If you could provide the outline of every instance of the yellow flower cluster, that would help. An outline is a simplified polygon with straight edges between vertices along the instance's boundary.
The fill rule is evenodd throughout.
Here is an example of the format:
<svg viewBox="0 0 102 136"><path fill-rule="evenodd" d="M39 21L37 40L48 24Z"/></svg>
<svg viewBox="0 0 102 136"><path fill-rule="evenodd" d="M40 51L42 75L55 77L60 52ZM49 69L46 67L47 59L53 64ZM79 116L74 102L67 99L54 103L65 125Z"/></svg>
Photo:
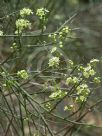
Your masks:
<svg viewBox="0 0 102 136"><path fill-rule="evenodd" d="M56 90L56 91L52 93L49 97L50 98L56 99L63 98L66 94L67 96L67 92L60 90Z"/></svg>
<svg viewBox="0 0 102 136"><path fill-rule="evenodd" d="M71 85L69 84L75 85L73 84L78 84L79 83L79 79L78 78L74 76L75 77L68 77L66 80L66 84Z"/></svg>
<svg viewBox="0 0 102 136"><path fill-rule="evenodd" d="M45 20L46 18L46 16L49 11L48 10L44 8L39 8L41 9L37 9L36 14L41 20Z"/></svg>
<svg viewBox="0 0 102 136"><path fill-rule="evenodd" d="M87 84L83 84L79 85L76 89L78 97L77 95L76 100L78 102L81 102L86 101L88 96L90 92L90 90Z"/></svg>
<svg viewBox="0 0 102 136"><path fill-rule="evenodd" d="M49 66L50 67L58 67L59 63L60 62L59 57L51 57L53 58L49 59L49 64L48 62Z"/></svg>
<svg viewBox="0 0 102 136"><path fill-rule="evenodd" d="M16 21L16 25L17 31L14 33L18 34L16 33L21 33L24 29L29 28L30 29L31 28L31 24L28 20L24 19L19 19Z"/></svg>
<svg viewBox="0 0 102 136"><path fill-rule="evenodd" d="M22 71L18 71L17 74L20 78L24 79L28 79L29 76L26 70L20 70Z"/></svg>
<svg viewBox="0 0 102 136"><path fill-rule="evenodd" d="M23 17L33 14L33 11L31 9L27 8L22 8L24 9L20 10L20 16Z"/></svg>

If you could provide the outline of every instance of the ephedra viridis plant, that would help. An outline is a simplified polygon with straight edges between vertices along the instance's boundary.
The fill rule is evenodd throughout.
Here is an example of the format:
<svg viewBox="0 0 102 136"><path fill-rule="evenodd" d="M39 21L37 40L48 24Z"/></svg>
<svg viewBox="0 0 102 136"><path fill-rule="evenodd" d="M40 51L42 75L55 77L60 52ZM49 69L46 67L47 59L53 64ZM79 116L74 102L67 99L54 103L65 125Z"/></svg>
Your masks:
<svg viewBox="0 0 102 136"><path fill-rule="evenodd" d="M71 28L68 24L69 21L74 18L75 15L70 18L61 25L56 31L52 32L48 32L47 24L49 16L50 11L44 8L40 8L36 10L36 12L28 8L24 8L17 12L17 18L15 22L15 27L14 34L7 34L0 29L0 35L1 39L6 38L11 38L12 44L9 45L10 54L7 58L3 59L0 63L0 120L2 135L6 135L8 132L10 135L27 136L65 136L76 133L82 128L87 127L101 127L94 124L90 124L84 121L84 117L94 109L98 105L102 102L102 98L93 103L89 101L91 101L91 96L95 90L101 83L101 78L97 72L97 67L101 61L98 59L93 58L86 64L75 63L64 51L66 45L76 38L76 34L73 28ZM37 27L36 25L36 30L32 32L33 23L35 23L31 21L34 16Z"/></svg>

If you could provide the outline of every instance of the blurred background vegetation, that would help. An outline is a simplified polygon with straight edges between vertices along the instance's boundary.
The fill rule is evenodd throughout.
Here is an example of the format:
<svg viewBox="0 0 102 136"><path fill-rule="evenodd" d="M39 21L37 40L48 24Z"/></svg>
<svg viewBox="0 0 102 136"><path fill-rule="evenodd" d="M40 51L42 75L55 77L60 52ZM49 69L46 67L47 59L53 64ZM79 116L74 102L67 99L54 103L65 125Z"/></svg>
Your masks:
<svg viewBox="0 0 102 136"><path fill-rule="evenodd" d="M31 8L35 13L38 8L42 7L46 7L50 12L49 13L47 27L46 32L53 32L57 30L65 21L73 15L76 14L76 15L68 24L73 30L75 32L76 38L73 38L65 42L64 49L63 49L66 55L71 59L77 64L82 63L86 64L90 59L95 58L101 58L102 56L102 0L1 0L0 3L0 30L3 30L4 34L9 35L10 35L14 34L15 30L15 23L17 18L19 18L19 13L18 15L19 10L25 7ZM24 49L22 53L19 57L19 61L14 63L13 61L10 61L9 64L5 64L5 66L9 71L10 72L16 72L20 69L22 69L26 66L27 67L28 65L26 60L29 60L29 55L27 54L33 54L33 51L37 48L35 47L29 49L25 48ZM14 41L18 40L17 39L13 37L1 37L0 40L0 62L1 62L7 58L11 53L11 51L10 47ZM98 125L102 125L102 103L101 105L94 109L93 113L90 115L85 118L90 122L94 122ZM80 130L80 132L78 136L102 136L102 129L98 128L90 128L86 129L86 127L84 131L84 129ZM36 16L32 16L34 17L30 17L30 19L32 23L32 28L28 33L36 34L39 33L40 29L38 27L38 22ZM24 46L29 45L37 45L38 40L34 38L30 37L31 38L27 37L26 38L22 38L22 43ZM100 88L91 96L91 100L96 100L100 98L102 98L102 88ZM98 65L97 70L101 75L102 77L102 63ZM36 70L35 66L37 60L35 62L31 61L30 61L32 69L32 70ZM43 54L39 54L42 56L43 56ZM37 59L39 59L39 55L38 57Z"/></svg>

